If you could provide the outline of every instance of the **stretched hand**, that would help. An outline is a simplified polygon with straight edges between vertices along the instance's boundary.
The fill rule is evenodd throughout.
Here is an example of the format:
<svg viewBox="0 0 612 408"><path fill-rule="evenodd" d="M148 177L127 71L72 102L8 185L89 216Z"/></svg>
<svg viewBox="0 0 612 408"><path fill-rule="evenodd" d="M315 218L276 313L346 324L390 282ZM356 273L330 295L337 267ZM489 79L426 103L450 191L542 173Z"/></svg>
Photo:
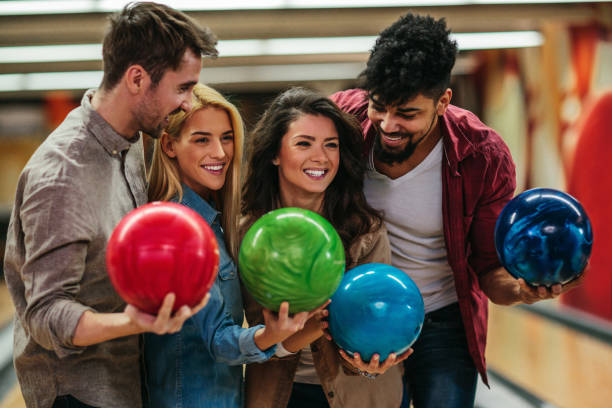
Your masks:
<svg viewBox="0 0 612 408"><path fill-rule="evenodd" d="M379 354L374 354L368 363L364 362L358 353L354 353L352 358L343 350L339 350L340 355L355 368L370 374L382 374L387 371L391 367L400 363L409 357L413 353L414 349L410 348L398 357L395 353L390 353L386 360L381 364L379 360Z"/></svg>
<svg viewBox="0 0 612 408"><path fill-rule="evenodd" d="M137 326L144 332L152 332L158 335L177 332L182 328L183 322L201 310L207 303L210 297L209 293L204 297L198 305L193 308L184 305L172 315L172 310L175 299L174 293L168 293L165 297L159 310L156 316L144 312L129 304L125 307L125 314L129 316L133 323Z"/></svg>
<svg viewBox="0 0 612 408"><path fill-rule="evenodd" d="M521 278L518 279L519 287L519 296L522 302L526 304L532 304L538 301L557 298L560 294L564 293L582 284L584 277L584 272L582 275L564 285L556 284L548 288L544 286L530 286L525 280Z"/></svg>
<svg viewBox="0 0 612 408"><path fill-rule="evenodd" d="M328 305L329 301L319 307L311 311L306 311L298 313L292 316L289 316L289 302L282 302L277 314L267 309L263 309L264 322L266 330L266 335L276 343L284 340L290 336L304 328L308 320L323 313L323 309Z"/></svg>
<svg viewBox="0 0 612 408"><path fill-rule="evenodd" d="M289 302L282 302L277 313L275 313L268 309L263 309L264 322L265 326L266 334L272 341L274 343L281 341L303 328L309 316L308 312L301 312L289 317Z"/></svg>
<svg viewBox="0 0 612 408"><path fill-rule="evenodd" d="M323 330L328 327L328 323L325 319L329 313L326 308L330 301L329 300L319 307L309 312L309 318L305 324L303 329L288 337L282 342L285 349L291 352L296 352L302 349L302 348L318 339L323 334Z"/></svg>
<svg viewBox="0 0 612 408"><path fill-rule="evenodd" d="M332 300L327 300L324 304L310 312L310 316L304 327L303 331L314 336L315 336L315 340L321 336L327 328L328 328L329 324L326 319L330 315L327 307Z"/></svg>

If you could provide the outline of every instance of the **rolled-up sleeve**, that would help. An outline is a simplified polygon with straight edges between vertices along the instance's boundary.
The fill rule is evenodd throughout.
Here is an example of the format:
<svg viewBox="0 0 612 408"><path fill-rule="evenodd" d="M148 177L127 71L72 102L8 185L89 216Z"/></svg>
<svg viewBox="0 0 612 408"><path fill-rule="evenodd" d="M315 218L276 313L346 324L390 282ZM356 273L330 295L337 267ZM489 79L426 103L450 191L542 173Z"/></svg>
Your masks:
<svg viewBox="0 0 612 408"><path fill-rule="evenodd" d="M221 292L216 284L210 289L211 297L206 307L193 317L201 332L203 338L215 360L230 365L238 365L266 361L274 354L276 346L273 346L266 350L260 350L255 343L254 338L255 332L265 326L259 325L248 328L244 328L236 324L226 309Z"/></svg>
<svg viewBox="0 0 612 408"><path fill-rule="evenodd" d="M88 223L92 218L75 188L68 183L54 181L53 183L37 183L26 189L19 214L23 235L23 242L25 250L23 267L20 272L24 287L25 308L22 319L26 329L38 344L46 349L55 351L59 358L75 353L81 352L84 348L75 346L72 342L74 332L83 312L91 309L77 300L81 282L85 269L88 246L92 230Z"/></svg>

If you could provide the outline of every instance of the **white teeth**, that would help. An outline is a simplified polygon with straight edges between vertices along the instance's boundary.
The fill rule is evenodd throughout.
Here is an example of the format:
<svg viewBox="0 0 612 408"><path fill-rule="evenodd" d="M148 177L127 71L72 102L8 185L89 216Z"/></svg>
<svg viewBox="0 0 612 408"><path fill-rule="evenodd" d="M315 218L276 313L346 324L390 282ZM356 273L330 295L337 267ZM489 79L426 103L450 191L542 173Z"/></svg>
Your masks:
<svg viewBox="0 0 612 408"><path fill-rule="evenodd" d="M304 172L311 176L316 177L320 177L324 175L326 171L322 170L304 170Z"/></svg>
<svg viewBox="0 0 612 408"><path fill-rule="evenodd" d="M204 165L203 167L207 170L216 171L220 171L223 169L223 165Z"/></svg>
<svg viewBox="0 0 612 408"><path fill-rule="evenodd" d="M393 137L385 135L385 138L391 141L397 141L401 139L401 136Z"/></svg>

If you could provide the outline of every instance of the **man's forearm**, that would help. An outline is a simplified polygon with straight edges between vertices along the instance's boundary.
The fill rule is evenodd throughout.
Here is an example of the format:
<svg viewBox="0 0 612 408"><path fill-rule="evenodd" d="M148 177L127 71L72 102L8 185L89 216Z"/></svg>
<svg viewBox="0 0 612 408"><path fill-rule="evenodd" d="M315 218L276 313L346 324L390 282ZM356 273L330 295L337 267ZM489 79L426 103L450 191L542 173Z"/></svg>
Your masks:
<svg viewBox="0 0 612 408"><path fill-rule="evenodd" d="M493 303L501 305L514 305L522 302L520 295L520 286L517 280L502 267L501 267L485 273L479 277L480 288Z"/></svg>
<svg viewBox="0 0 612 408"><path fill-rule="evenodd" d="M132 320L124 313L95 313L88 310L83 313L75 330L72 343L76 346L87 346L122 337L141 333L142 329L132 322Z"/></svg>

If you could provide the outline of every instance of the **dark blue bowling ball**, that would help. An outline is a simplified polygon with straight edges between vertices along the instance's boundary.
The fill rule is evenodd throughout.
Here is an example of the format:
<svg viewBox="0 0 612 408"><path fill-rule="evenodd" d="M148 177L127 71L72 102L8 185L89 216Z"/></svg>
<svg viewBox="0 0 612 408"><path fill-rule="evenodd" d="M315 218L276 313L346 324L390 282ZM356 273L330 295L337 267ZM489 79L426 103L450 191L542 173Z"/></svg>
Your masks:
<svg viewBox="0 0 612 408"><path fill-rule="evenodd" d="M392 351L399 355L407 350L419 336L424 320L424 303L418 287L406 273L394 267L385 264L371 263L356 267L346 273L340 285L332 297L332 301L329 307L329 331L337 345L351 355L355 352L359 353L363 361L369 361L374 353L378 353L382 363Z"/></svg>
<svg viewBox="0 0 612 408"><path fill-rule="evenodd" d="M512 199L503 209L497 221L495 229L495 246L502 265L516 278L522 278L531 285L549 287L557 283L564 284L578 277L584 269L591 253L593 239L591 223L585 211L579 202L568 194L557 190L545 188L536 188L524 192Z"/></svg>

